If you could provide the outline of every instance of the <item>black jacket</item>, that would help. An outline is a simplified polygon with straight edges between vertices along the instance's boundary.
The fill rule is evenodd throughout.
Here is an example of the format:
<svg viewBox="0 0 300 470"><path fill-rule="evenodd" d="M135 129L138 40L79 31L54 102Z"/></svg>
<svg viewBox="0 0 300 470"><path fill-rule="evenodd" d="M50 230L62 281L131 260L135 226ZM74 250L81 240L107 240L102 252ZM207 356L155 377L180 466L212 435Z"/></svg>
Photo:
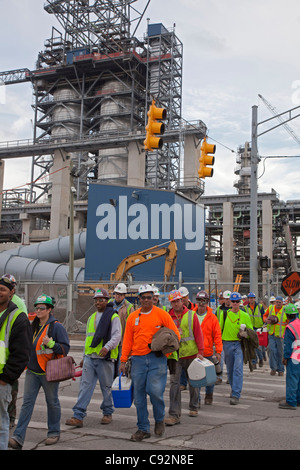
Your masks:
<svg viewBox="0 0 300 470"><path fill-rule="evenodd" d="M1 380L12 385L21 375L27 365L29 360L32 341L32 333L30 323L26 313L22 312L17 317L12 327L9 342L9 356L2 373L0 376L0 380ZM8 307L10 311L18 307L10 300Z"/></svg>

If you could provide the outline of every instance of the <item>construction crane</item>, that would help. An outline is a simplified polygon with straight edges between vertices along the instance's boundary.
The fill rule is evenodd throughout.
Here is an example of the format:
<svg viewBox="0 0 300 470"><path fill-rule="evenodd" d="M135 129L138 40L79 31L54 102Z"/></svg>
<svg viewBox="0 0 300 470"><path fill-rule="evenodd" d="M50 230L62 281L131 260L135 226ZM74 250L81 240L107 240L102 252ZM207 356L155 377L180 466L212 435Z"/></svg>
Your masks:
<svg viewBox="0 0 300 470"><path fill-rule="evenodd" d="M271 105L261 94L258 94L259 98L263 101L266 106L277 119L281 122L287 131L293 138L299 145L300 143L300 139L291 128L288 124L284 122L285 120L278 112L276 108Z"/></svg>

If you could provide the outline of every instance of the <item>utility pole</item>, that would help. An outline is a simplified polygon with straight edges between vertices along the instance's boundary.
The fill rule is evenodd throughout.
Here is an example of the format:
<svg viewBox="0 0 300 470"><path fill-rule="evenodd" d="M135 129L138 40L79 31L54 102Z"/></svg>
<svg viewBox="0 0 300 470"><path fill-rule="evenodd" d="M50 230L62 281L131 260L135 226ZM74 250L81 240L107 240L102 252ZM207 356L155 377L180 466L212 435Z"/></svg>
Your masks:
<svg viewBox="0 0 300 470"><path fill-rule="evenodd" d="M300 117L300 113L298 113L300 106L297 106L274 116L273 117L260 122L258 122L257 110L258 106L252 106L252 125L251 134L252 138L251 145L251 175L250 198L250 291L256 293L258 296L258 267L257 218L257 170L260 159L258 155L258 146L257 141L259 137L283 125L285 126L288 122ZM258 126L262 125L274 120L275 119L279 119L280 123L258 134ZM297 111L297 114L292 114Z"/></svg>
<svg viewBox="0 0 300 470"><path fill-rule="evenodd" d="M251 151L250 155L251 157L251 175L250 198L250 291L256 293L258 296L258 290L257 247L257 175L257 168L259 160L258 156L257 137L257 125L258 127L257 118L257 107L256 105L252 107L252 128Z"/></svg>

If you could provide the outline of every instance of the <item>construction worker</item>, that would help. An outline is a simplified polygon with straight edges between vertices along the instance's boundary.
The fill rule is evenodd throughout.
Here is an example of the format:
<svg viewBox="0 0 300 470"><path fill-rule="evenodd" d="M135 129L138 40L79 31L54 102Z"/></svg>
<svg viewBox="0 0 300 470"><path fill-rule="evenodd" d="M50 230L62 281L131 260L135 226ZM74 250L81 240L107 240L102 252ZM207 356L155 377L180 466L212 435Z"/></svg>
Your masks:
<svg viewBox="0 0 300 470"><path fill-rule="evenodd" d="M279 408L285 409L296 410L298 405L300 407L300 321L297 317L298 313L296 306L291 303L285 307L285 312L288 322L284 336L284 342L283 363L286 367L286 400L279 403Z"/></svg>
<svg viewBox="0 0 300 470"><path fill-rule="evenodd" d="M219 323L216 316L213 313L212 308L208 306L209 296L206 291L199 291L196 296L196 301L198 306L197 313L204 339L204 357L214 363L213 359L214 355L218 361L221 362L221 354L223 349L222 340L222 335ZM214 384L213 384L206 387L205 402L206 405L211 405L213 401ZM199 400L199 406L200 404L200 398Z"/></svg>
<svg viewBox="0 0 300 470"><path fill-rule="evenodd" d="M127 288L125 284L124 283L120 283L115 287L114 292L114 299L112 302L115 312L117 312L119 316L121 324L122 330L122 338L124 335L126 322L129 315L131 313L134 311L134 307L125 297L127 293Z"/></svg>
<svg viewBox="0 0 300 470"><path fill-rule="evenodd" d="M54 298L45 294L41 294L36 300L34 304L36 312L36 317L32 323L33 340L32 344L30 358L27 367L25 379L23 402L18 422L12 437L9 441L9 447L18 450L22 449L24 443L27 430L34 408L35 403L41 386L45 394L47 406L47 415L48 431L45 445L52 445L58 442L60 435L60 430L61 408L58 394L59 386L59 382L48 382L46 378L46 365L56 354L58 358L68 354L70 346L68 336L64 326L55 319L52 313L55 303Z"/></svg>
<svg viewBox="0 0 300 470"><path fill-rule="evenodd" d="M194 310L197 305L191 302L191 301L189 297L189 293L188 289L184 286L183 286L178 289L182 296L183 303L188 309L193 310Z"/></svg>
<svg viewBox="0 0 300 470"><path fill-rule="evenodd" d="M0 278L0 378L0 450L6 450L8 446L9 436L9 428L10 422L8 409L11 399L12 386L22 373L27 365L29 360L32 338L32 334L30 324L27 315L12 302L15 284L11 279L5 275Z"/></svg>
<svg viewBox="0 0 300 470"><path fill-rule="evenodd" d="M12 385L11 396L12 394L12 399L9 405L8 410L10 421L10 428L13 428L15 424L16 414L16 407L18 392L19 383L17 379ZM17 283L15 277L11 274L4 274L2 278L10 279L13 288L11 292L13 293L12 302L24 313L28 314L27 308L24 302L15 292L16 287Z"/></svg>
<svg viewBox="0 0 300 470"><path fill-rule="evenodd" d="M231 387L231 395L230 404L234 405L238 404L242 389L243 381L243 354L241 345L241 341L238 337L241 325L245 325L246 328L253 329L251 320L248 314L244 311L240 309L240 305L241 295L237 292L232 292L230 296L231 308L226 312L221 311L220 321L220 325L222 333L223 346L225 355L225 360L229 383Z"/></svg>
<svg viewBox="0 0 300 470"><path fill-rule="evenodd" d="M150 423L148 418L147 401L147 394L149 395L153 408L153 413L155 421L154 433L160 437L164 434L165 427L164 422L165 411L164 394L167 378L167 358L164 354L158 355L149 348L152 338L159 328L163 326L173 330L180 341L180 334L169 314L165 311L153 305L153 288L149 285L141 285L139 288L139 298L141 307L130 314L127 321L123 341L120 370L125 375L127 361L131 356L131 377L134 390L134 401L137 413L137 421L138 431L131 436L131 440L138 442L150 437Z"/></svg>
<svg viewBox="0 0 300 470"><path fill-rule="evenodd" d="M275 300L275 305L270 305L266 311L263 317L264 322L267 324L268 336L269 360L271 370L270 375L275 376L277 371L279 376L284 376L284 366L282 361L283 355L283 341L285 330L287 323L287 318L284 311L283 300L282 296L277 296Z"/></svg>
<svg viewBox="0 0 300 470"><path fill-rule="evenodd" d="M175 373L170 375L170 398L169 417L165 419L165 424L171 426L180 423L181 413L181 401L180 378L182 369L184 369L188 377L187 369L193 360L197 357L203 359L204 343L203 335L201 329L197 315L193 310L188 310L186 306L183 304L182 295L178 290L172 290L169 295L169 299L171 306L169 313L175 324L179 330L181 337L179 352L179 359L176 363L176 368ZM195 387L189 386L189 417L195 417L198 415L199 389Z"/></svg>
<svg viewBox="0 0 300 470"><path fill-rule="evenodd" d="M222 293L224 301L217 308L215 313L220 324L220 319L221 311L226 312L231 308L231 303L230 299L231 291L227 290ZM219 374L217 378L216 385L221 384L223 380L224 358L224 349L222 349L220 365L221 369L221 374Z"/></svg>
<svg viewBox="0 0 300 470"><path fill-rule="evenodd" d="M255 331L263 326L263 321L264 309L261 305L256 302L256 297L255 293L251 292L248 295L248 304L244 308L249 315L251 319L253 327ZM256 356L258 357L259 367L263 367L263 355L262 348L260 345L256 350ZM257 359L252 360L253 368L256 368Z"/></svg>
<svg viewBox="0 0 300 470"><path fill-rule="evenodd" d="M87 408L93 395L96 384L98 379L101 388L103 399L100 408L103 412L103 416L100 423L104 425L111 423L114 410L113 404L111 387L113 382L115 369L114 364L118 357L118 348L121 338L121 325L119 317L109 299L109 294L105 288L97 289L94 295L96 310L89 318L87 322L84 358L80 365L83 369L80 384L80 388L76 404L73 408L73 417L66 420L66 424L71 426L82 427Z"/></svg>

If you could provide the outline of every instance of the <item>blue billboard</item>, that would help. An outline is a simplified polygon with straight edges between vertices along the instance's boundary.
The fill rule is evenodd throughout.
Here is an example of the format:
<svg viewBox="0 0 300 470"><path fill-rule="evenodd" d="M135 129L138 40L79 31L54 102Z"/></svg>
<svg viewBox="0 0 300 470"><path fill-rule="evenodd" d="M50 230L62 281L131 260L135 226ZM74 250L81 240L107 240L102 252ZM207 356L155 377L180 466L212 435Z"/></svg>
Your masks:
<svg viewBox="0 0 300 470"><path fill-rule="evenodd" d="M134 187L109 185L94 183L89 186L85 271L85 281L108 281L116 270L120 262L128 256L157 245L166 244L173 239L177 243L177 258L175 278L169 279L178 282L178 276L181 271L183 282L204 282L205 232L205 211L203 205L198 204L183 196L172 191L149 189ZM152 282L162 282L164 278L165 257L163 256L133 267L130 272L134 280Z"/></svg>

